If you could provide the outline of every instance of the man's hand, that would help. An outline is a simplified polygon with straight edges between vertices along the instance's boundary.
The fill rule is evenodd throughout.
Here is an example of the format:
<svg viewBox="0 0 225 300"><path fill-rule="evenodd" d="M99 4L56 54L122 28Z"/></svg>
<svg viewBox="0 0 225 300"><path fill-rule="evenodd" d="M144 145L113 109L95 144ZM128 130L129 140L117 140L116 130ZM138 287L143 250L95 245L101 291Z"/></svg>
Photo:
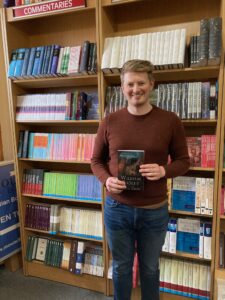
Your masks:
<svg viewBox="0 0 225 300"><path fill-rule="evenodd" d="M106 180L106 184L105 184L108 191L116 194L120 194L122 191L126 189L126 186L125 181L122 181L115 177L110 177Z"/></svg>
<svg viewBox="0 0 225 300"><path fill-rule="evenodd" d="M142 166L141 164L139 171L141 174L141 175L145 177L149 180L158 180L163 177L165 176L165 169L157 164L143 164Z"/></svg>

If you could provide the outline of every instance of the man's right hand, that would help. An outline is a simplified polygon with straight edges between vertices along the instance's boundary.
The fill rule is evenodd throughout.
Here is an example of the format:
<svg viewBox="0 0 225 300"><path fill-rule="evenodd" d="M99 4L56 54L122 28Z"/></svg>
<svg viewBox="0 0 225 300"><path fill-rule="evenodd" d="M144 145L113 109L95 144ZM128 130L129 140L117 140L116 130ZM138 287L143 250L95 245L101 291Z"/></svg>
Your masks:
<svg viewBox="0 0 225 300"><path fill-rule="evenodd" d="M126 186L125 181L122 181L120 180L116 177L109 177L108 179L107 177L106 183L107 184L105 184L108 191L112 193L119 194L124 190L126 189Z"/></svg>

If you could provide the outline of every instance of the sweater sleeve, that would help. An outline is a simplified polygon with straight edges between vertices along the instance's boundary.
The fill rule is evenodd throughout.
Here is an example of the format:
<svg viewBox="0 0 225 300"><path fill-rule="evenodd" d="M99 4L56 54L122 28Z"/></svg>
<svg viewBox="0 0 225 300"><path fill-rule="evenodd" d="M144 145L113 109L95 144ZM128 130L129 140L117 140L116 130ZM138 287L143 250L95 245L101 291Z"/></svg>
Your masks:
<svg viewBox="0 0 225 300"><path fill-rule="evenodd" d="M91 168L95 176L96 176L104 185L107 179L107 178L111 176L108 169L109 149L107 137L107 122L108 118L106 117L100 124L96 135L94 148L91 160Z"/></svg>
<svg viewBox="0 0 225 300"><path fill-rule="evenodd" d="M174 114L174 118L172 126L172 132L171 139L169 147L169 152L171 160L169 164L164 166L166 173L165 177L167 178L171 178L185 174L188 170L190 166L190 162L186 140L184 128L182 123L180 119Z"/></svg>

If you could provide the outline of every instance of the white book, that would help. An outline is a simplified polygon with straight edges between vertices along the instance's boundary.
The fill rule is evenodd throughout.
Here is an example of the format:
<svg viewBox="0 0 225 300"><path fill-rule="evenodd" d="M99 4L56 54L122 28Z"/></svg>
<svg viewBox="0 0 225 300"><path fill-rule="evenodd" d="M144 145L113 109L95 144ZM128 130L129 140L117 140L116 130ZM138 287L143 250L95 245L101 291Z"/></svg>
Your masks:
<svg viewBox="0 0 225 300"><path fill-rule="evenodd" d="M213 202L214 186L214 180L213 178L209 178L208 182L209 186L207 190L208 194L208 209L209 215L213 215L213 204L214 200Z"/></svg>
<svg viewBox="0 0 225 300"><path fill-rule="evenodd" d="M151 62L152 62L151 52L152 42L152 33L148 33L147 36L147 40L146 59L147 60Z"/></svg>
<svg viewBox="0 0 225 300"><path fill-rule="evenodd" d="M38 260L43 261L45 260L45 256L47 247L48 239L44 238L38 238L36 253L35 259Z"/></svg>
<svg viewBox="0 0 225 300"><path fill-rule="evenodd" d="M189 279L188 284L188 291L189 297L192 297L193 285L193 263L190 261L188 264L188 275Z"/></svg>
<svg viewBox="0 0 225 300"><path fill-rule="evenodd" d="M178 295L182 295L183 287L183 282L184 262L183 260L178 260L178 276L177 289L177 293Z"/></svg>
<svg viewBox="0 0 225 300"><path fill-rule="evenodd" d="M170 291L171 283L171 273L172 259L170 258L166 259L165 260L165 266L164 281L164 291L168 291L168 288Z"/></svg>
<svg viewBox="0 0 225 300"><path fill-rule="evenodd" d="M209 223L204 223L204 231L203 244L204 242L203 257L206 259L211 259L212 257L211 248L212 248L211 244L212 240L212 225Z"/></svg>
<svg viewBox="0 0 225 300"><path fill-rule="evenodd" d="M148 40L148 33L143 33L138 36L138 59L145 60L147 59Z"/></svg>
<svg viewBox="0 0 225 300"><path fill-rule="evenodd" d="M203 258L204 254L204 223L201 222L200 224L200 228L199 243L199 257L202 258Z"/></svg>
<svg viewBox="0 0 225 300"><path fill-rule="evenodd" d="M192 288L193 288L192 292L195 297L198 297L199 291L199 275L200 277L199 270L199 264L197 263L193 263L192 266L193 266L192 271L192 278L193 276L192 284Z"/></svg>
<svg viewBox="0 0 225 300"><path fill-rule="evenodd" d="M151 63L152 61L153 65L156 65L156 61L155 57L156 59L156 53L155 55L156 51L156 38L157 34L158 33L154 32L152 34L151 50Z"/></svg>
<svg viewBox="0 0 225 300"><path fill-rule="evenodd" d="M184 296L188 296L189 290L189 263L186 261L184 261L183 270L183 294Z"/></svg>
<svg viewBox="0 0 225 300"><path fill-rule="evenodd" d="M80 46L75 46L70 48L69 62L68 65L68 75L74 75L79 73L80 62L82 46L78 45Z"/></svg>
<svg viewBox="0 0 225 300"><path fill-rule="evenodd" d="M125 56L125 62L126 62L131 59L132 59L132 51L131 53L132 49L132 36L128 35L130 36L127 36L126 41Z"/></svg>
<svg viewBox="0 0 225 300"><path fill-rule="evenodd" d="M159 60L160 44L161 36L161 32L156 32L155 45L155 53L154 60L154 64L157 68L158 70L159 68Z"/></svg>
<svg viewBox="0 0 225 300"><path fill-rule="evenodd" d="M197 82L197 118L200 119L201 119L201 104L202 106L201 101L201 90L202 90L201 86L201 82Z"/></svg>
<svg viewBox="0 0 225 300"><path fill-rule="evenodd" d="M121 44L120 53L118 66L120 70L122 68L125 62L126 49L127 37L125 36L123 37L121 37Z"/></svg>
<svg viewBox="0 0 225 300"><path fill-rule="evenodd" d="M200 204L201 210L201 214L205 214L206 210L206 198L207 196L206 191L207 191L206 184L206 178L201 178L201 206Z"/></svg>
<svg viewBox="0 0 225 300"><path fill-rule="evenodd" d="M113 42L114 38L112 37L110 38L105 38L104 47L102 58L101 68L104 73L111 73L110 68L111 57L112 51Z"/></svg>
<svg viewBox="0 0 225 300"><path fill-rule="evenodd" d="M177 233L177 221L174 219L172 219L169 226L170 229L169 234L169 252L172 253L176 253L176 249Z"/></svg>
<svg viewBox="0 0 225 300"><path fill-rule="evenodd" d="M169 252L169 246L170 234L169 227L168 225L166 234L164 244L162 248L162 251L167 252Z"/></svg>
<svg viewBox="0 0 225 300"><path fill-rule="evenodd" d="M199 274L200 272L199 281L199 294L200 296L205 295L205 294L207 291L207 282L208 272L207 265L200 264L200 269Z"/></svg>
<svg viewBox="0 0 225 300"><path fill-rule="evenodd" d="M178 262L180 262L176 259L172 259L171 270L171 290L177 291L178 283Z"/></svg>
<svg viewBox="0 0 225 300"><path fill-rule="evenodd" d="M166 31L165 34L165 38L163 50L163 58L162 63L164 68L167 69L168 67L169 53L170 41L171 31Z"/></svg>
<svg viewBox="0 0 225 300"><path fill-rule="evenodd" d="M66 207L62 207L60 210L60 222L59 231L64 234L71 234L72 218L72 208Z"/></svg>
<svg viewBox="0 0 225 300"><path fill-rule="evenodd" d="M139 35L134 35L133 41L134 43L134 59L138 59L139 57Z"/></svg>
<svg viewBox="0 0 225 300"><path fill-rule="evenodd" d="M178 61L179 49L180 43L181 31L180 29L176 29L174 32L174 38L173 51L172 60L172 64L176 69L178 66Z"/></svg>
<svg viewBox="0 0 225 300"><path fill-rule="evenodd" d="M207 296L210 297L211 285L211 270L210 266L207 266Z"/></svg>
<svg viewBox="0 0 225 300"><path fill-rule="evenodd" d="M180 68L184 67L185 61L185 57L186 41L186 29L182 28L181 30L180 28L180 40L178 52L178 57L177 61L178 65Z"/></svg>
<svg viewBox="0 0 225 300"><path fill-rule="evenodd" d="M162 64L163 66L163 59L165 47L165 42L166 32L164 31L165 32L160 32L159 50L158 60L158 64L160 67L160 69L163 69Z"/></svg>
<svg viewBox="0 0 225 300"><path fill-rule="evenodd" d="M113 42L111 55L110 64L110 68L113 73L118 73L119 71L119 61L121 53L121 37L119 36L115 37L114 36Z"/></svg>
<svg viewBox="0 0 225 300"><path fill-rule="evenodd" d="M168 53L168 67L172 67L173 63L173 56L174 46L175 32L173 29L170 33L170 39Z"/></svg>

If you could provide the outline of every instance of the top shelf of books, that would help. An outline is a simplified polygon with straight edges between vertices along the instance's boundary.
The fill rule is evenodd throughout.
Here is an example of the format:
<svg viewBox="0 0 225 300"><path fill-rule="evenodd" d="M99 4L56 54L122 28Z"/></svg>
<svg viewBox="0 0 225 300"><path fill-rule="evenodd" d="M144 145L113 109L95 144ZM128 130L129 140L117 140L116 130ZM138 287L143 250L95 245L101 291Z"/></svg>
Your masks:
<svg viewBox="0 0 225 300"><path fill-rule="evenodd" d="M6 9L7 21L10 22L14 22L19 21L36 18L41 18L56 15L68 13L73 13L76 11L95 9L96 7L96 0L54 0L52 1L45 1L27 5L18 6L10 7Z"/></svg>

